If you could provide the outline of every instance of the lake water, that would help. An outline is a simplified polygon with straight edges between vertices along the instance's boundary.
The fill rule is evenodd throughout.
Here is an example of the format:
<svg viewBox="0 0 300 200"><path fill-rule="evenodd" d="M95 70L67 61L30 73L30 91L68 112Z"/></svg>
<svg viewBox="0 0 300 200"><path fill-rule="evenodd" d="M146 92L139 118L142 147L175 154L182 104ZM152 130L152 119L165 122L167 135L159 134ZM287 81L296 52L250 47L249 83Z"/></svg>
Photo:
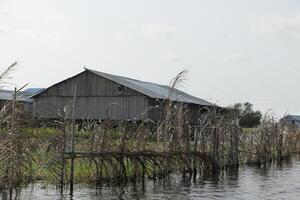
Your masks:
<svg viewBox="0 0 300 200"><path fill-rule="evenodd" d="M143 184L141 183L134 185L128 185L124 187L103 187L99 189L76 185L73 199L149 199L170 199L174 200L189 199L261 199L276 199L300 200L300 158L295 158L292 162L283 164L281 167L274 165L266 169L251 167L241 167L238 172L222 174L216 177L211 177L194 181L188 178L184 178L175 175L164 181L147 181ZM71 199L66 193L63 197L55 187L48 186L46 187L40 183L23 191L20 199L24 200L27 199Z"/></svg>

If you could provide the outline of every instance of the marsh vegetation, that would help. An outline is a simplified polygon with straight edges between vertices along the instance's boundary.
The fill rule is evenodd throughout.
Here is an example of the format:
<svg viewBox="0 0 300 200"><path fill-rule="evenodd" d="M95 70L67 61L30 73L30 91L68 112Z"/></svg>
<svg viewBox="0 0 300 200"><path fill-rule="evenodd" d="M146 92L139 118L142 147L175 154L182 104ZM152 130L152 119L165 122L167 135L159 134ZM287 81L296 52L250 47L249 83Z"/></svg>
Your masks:
<svg viewBox="0 0 300 200"><path fill-rule="evenodd" d="M146 179L164 179L170 174L174 173L192 177L196 179L208 173L218 173L223 170L237 168L241 165L248 164L259 166L266 166L271 163L280 162L285 159L289 159L294 153L298 153L298 145L300 134L299 130L283 121L279 121L270 115L266 114L262 117L261 123L253 128L240 128L240 115L215 107L204 107L199 110L200 116L196 125L190 125L189 120L189 111L186 105L178 102L164 101L160 106L162 110L160 120L156 122L152 122L146 119L141 121L113 121L109 119L100 121L88 120L77 123L73 120L66 117L75 109L74 102L70 103L61 119L41 127L32 126L34 123L27 121L22 106L15 100L18 90L16 90L14 96L1 111L0 158L0 190L5 191L12 199L21 188L38 181L42 181L58 185L63 189L69 182L95 184L118 184L142 181ZM185 72L181 72L171 83L171 88L177 88L184 80ZM14 64L0 76L3 80L15 65ZM177 95L171 90L169 95Z"/></svg>

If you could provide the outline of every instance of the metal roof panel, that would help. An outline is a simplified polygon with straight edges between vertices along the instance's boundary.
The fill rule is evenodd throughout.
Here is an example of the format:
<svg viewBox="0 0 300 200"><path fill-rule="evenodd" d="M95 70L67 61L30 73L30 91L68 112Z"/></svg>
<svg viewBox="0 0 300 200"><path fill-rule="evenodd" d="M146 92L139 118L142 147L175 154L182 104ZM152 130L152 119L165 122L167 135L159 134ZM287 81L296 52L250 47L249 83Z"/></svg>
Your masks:
<svg viewBox="0 0 300 200"><path fill-rule="evenodd" d="M186 103L190 103L207 106L217 106L207 101L193 96L181 91L177 89L172 90L172 88L166 85L162 85L150 82L146 82L138 80L120 76L109 74L102 72L97 71L90 69L84 68L88 71L105 78L120 84L137 91L148 96L152 98L159 99L168 99L172 101L182 102Z"/></svg>

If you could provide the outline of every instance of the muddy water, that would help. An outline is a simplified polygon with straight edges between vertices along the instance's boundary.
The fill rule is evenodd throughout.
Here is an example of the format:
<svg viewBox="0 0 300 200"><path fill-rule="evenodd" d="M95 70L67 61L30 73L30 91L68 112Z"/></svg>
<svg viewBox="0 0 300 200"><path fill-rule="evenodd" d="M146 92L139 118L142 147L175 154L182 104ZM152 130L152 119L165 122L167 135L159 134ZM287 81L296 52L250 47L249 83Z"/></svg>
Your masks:
<svg viewBox="0 0 300 200"><path fill-rule="evenodd" d="M106 186L98 189L80 185L76 185L74 196L70 197L67 193L63 195L53 186L46 186L40 183L23 190L21 194L20 199L78 199L170 199L174 200L189 199L271 199L283 199L296 200L300 199L300 158L295 158L292 162L283 164L282 166L273 165L265 169L250 167L241 167L237 172L225 173L218 176L210 177L194 180L175 175L164 181L147 181L143 183L121 187Z"/></svg>

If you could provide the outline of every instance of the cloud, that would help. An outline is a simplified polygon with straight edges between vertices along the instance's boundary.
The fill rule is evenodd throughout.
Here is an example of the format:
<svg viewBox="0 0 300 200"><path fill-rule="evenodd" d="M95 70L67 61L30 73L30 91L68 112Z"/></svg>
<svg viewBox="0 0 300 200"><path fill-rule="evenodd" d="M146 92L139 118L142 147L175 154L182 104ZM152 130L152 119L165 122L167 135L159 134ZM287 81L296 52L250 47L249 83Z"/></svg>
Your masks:
<svg viewBox="0 0 300 200"><path fill-rule="evenodd" d="M124 33L115 33L113 36L114 39L122 41L131 41L132 39L133 38L129 35Z"/></svg>
<svg viewBox="0 0 300 200"><path fill-rule="evenodd" d="M219 59L219 63L223 63L236 62L236 61L241 62L249 62L253 61L249 58L239 53L228 53L230 54L226 54Z"/></svg>
<svg viewBox="0 0 300 200"><path fill-rule="evenodd" d="M54 14L48 13L43 13L40 20L42 21L40 22L47 23L57 24L61 24L65 25L69 23L70 21L68 17L67 16Z"/></svg>
<svg viewBox="0 0 300 200"><path fill-rule="evenodd" d="M0 24L0 34L6 34L10 32L11 32L12 29L10 28L11 27L5 24Z"/></svg>
<svg viewBox="0 0 300 200"><path fill-rule="evenodd" d="M72 35L71 32L63 30L43 30L31 28L14 28L9 26L5 24L0 24L0 35L4 38L8 37L19 38L17 39L23 38L27 40L41 40L51 42L60 43L58 42L68 41Z"/></svg>
<svg viewBox="0 0 300 200"><path fill-rule="evenodd" d="M60 43L58 42L68 41L72 34L70 32L61 30L56 30L46 31L35 29L20 29L15 32L17 36L25 37L25 38L34 40L39 39L46 41Z"/></svg>
<svg viewBox="0 0 300 200"><path fill-rule="evenodd" d="M60 15L56 15L43 13L40 17L33 22L31 18L25 18L22 22L25 26L20 26L16 24L11 23L8 19L1 21L0 26L0 34L2 38L9 37L21 39L32 40L42 40L48 42L53 42L58 43L64 41L68 41L72 35L68 28L68 23L69 21L67 17Z"/></svg>
<svg viewBox="0 0 300 200"><path fill-rule="evenodd" d="M0 16L3 15L10 15L10 12L7 6L3 5L4 6L0 6Z"/></svg>
<svg viewBox="0 0 300 200"><path fill-rule="evenodd" d="M280 17L276 16L272 17L262 17L258 19L254 22L254 29L256 33L265 34L275 34L281 36L283 36L289 39L295 39L300 41L300 13L292 17Z"/></svg>
<svg viewBox="0 0 300 200"><path fill-rule="evenodd" d="M161 24L146 24L142 26L143 32L147 37L153 38L162 37L167 37L174 36L176 33L176 28L172 26Z"/></svg>
<svg viewBox="0 0 300 200"><path fill-rule="evenodd" d="M179 57L174 54L170 53L165 53L167 54L163 54L161 57L164 62L171 63L180 63L182 61Z"/></svg>

